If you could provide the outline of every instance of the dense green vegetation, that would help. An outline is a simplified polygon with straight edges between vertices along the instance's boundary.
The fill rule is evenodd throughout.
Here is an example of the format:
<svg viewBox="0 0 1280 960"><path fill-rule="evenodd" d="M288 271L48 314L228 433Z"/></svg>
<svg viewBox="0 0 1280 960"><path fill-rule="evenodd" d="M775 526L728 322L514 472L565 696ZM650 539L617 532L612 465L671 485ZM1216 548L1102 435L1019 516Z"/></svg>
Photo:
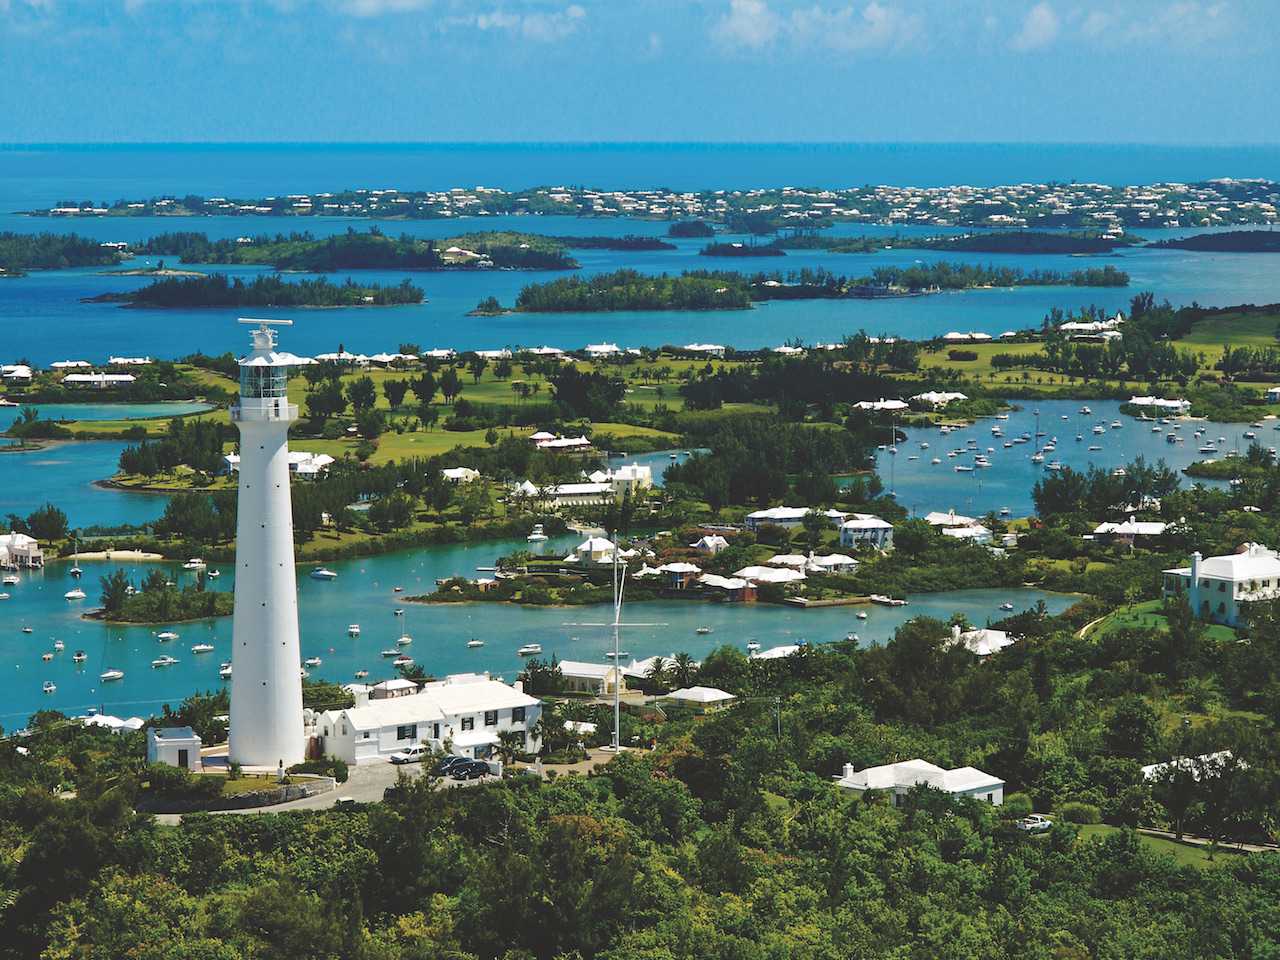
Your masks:
<svg viewBox="0 0 1280 960"><path fill-rule="evenodd" d="M619 236L557 236L549 238L568 248L579 249L596 249L639 252L677 249L675 245L656 237L633 235Z"/></svg>
<svg viewBox="0 0 1280 960"><path fill-rule="evenodd" d="M697 238L710 237L714 235L714 230L712 226L701 220L693 220L691 221L679 221L671 223L668 227L667 232L668 236L675 238Z"/></svg>
<svg viewBox="0 0 1280 960"><path fill-rule="evenodd" d="M750 296L741 278L693 274L649 276L632 270L621 270L588 278L576 276L523 287L516 300L516 310L524 312L584 312L634 310L701 310L744 309L750 306Z"/></svg>
<svg viewBox="0 0 1280 960"><path fill-rule="evenodd" d="M126 255L116 248L102 245L99 241L76 234L57 234L51 233L23 234L6 231L0 233L0 275L20 275L31 270L50 270L80 267L116 265Z"/></svg>
<svg viewBox="0 0 1280 960"><path fill-rule="evenodd" d="M160 279L138 290L121 293L108 293L90 299L94 302L121 302L134 307L169 308L194 307L283 307L294 306L319 307L383 306L421 303L424 295L421 288L414 286L406 279L396 286L359 285L349 279L340 286L325 279L287 281L278 275L259 276L248 282L222 274L208 276Z"/></svg>
<svg viewBox="0 0 1280 960"><path fill-rule="evenodd" d="M837 253L871 253L891 248L1010 254L1076 254L1103 253L1138 242L1135 238L1120 238L1104 237L1095 233L1034 231L986 232L955 236L947 235L930 237L886 236L826 236L809 230L783 236L773 243L785 249L814 249Z"/></svg>
<svg viewBox="0 0 1280 960"><path fill-rule="evenodd" d="M208 590L202 573L195 585L179 588L172 584L162 570L153 570L138 585L134 585L125 569L118 569L109 575L101 577L100 617L110 622L149 623L160 624L231 615L234 599L231 593Z"/></svg>
<svg viewBox="0 0 1280 960"><path fill-rule="evenodd" d="M785 255L785 250L776 243L764 244L733 242L708 243L699 251L699 255L710 257L748 258L753 257L773 257Z"/></svg>
<svg viewBox="0 0 1280 960"><path fill-rule="evenodd" d="M1280 234L1272 230L1242 230L1203 234L1155 241L1150 245L1154 247L1210 252L1244 253L1251 252L1280 252Z"/></svg>
<svg viewBox="0 0 1280 960"><path fill-rule="evenodd" d="M565 253L563 241L531 234L504 232L471 233L438 241L405 235L391 239L375 227L364 233L349 228L346 233L318 239L308 232L251 237L246 243L236 239L210 240L205 233L181 232L158 235L132 248L135 253L146 255L177 255L183 263L264 264L279 270L318 272L366 269L394 269L417 270L469 269L487 266L517 269L572 269L578 265ZM470 256L448 252L454 247L478 256Z"/></svg>

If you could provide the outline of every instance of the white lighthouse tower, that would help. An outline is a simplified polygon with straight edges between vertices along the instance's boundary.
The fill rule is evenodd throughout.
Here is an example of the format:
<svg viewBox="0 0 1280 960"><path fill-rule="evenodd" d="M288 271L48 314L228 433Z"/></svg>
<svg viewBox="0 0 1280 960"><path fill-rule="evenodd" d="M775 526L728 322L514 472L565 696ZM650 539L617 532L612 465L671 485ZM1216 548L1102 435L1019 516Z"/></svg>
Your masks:
<svg viewBox="0 0 1280 960"><path fill-rule="evenodd" d="M287 435L299 412L286 396L289 367L299 365L301 358L277 350L276 325L291 325L291 320L239 320L252 326L252 352L240 361L240 396L230 414L240 433L240 448L229 748L229 760L248 766L277 768L304 760L300 653Z"/></svg>

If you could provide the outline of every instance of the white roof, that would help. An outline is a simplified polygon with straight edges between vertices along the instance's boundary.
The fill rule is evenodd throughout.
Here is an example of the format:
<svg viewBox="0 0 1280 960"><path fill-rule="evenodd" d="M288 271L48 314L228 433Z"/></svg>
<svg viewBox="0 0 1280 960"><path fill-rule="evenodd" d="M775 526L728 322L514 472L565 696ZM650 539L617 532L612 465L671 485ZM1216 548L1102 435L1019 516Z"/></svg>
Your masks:
<svg viewBox="0 0 1280 960"><path fill-rule="evenodd" d="M1222 766L1233 757L1230 750L1223 750L1195 757L1182 757L1170 761L1142 766L1141 771L1145 780L1152 780L1160 778L1165 772L1177 768L1188 771L1194 780L1199 780L1202 771L1211 772L1214 767Z"/></svg>
<svg viewBox="0 0 1280 960"><path fill-rule="evenodd" d="M882 398L874 401L862 401L854 404L855 408L864 410L881 411L895 411L908 409L909 405L905 402L899 399L886 399Z"/></svg>
<svg viewBox="0 0 1280 960"><path fill-rule="evenodd" d="M50 365L51 369L60 370L58 369L81 368L93 366L88 361L80 360L62 360L54 362Z"/></svg>
<svg viewBox="0 0 1280 960"><path fill-rule="evenodd" d="M952 628L952 633L947 646L962 645L972 653L981 657L989 656L1017 642L1005 632L988 628L980 628L963 632L957 625Z"/></svg>
<svg viewBox="0 0 1280 960"><path fill-rule="evenodd" d="M779 659L787 657L797 653L800 649L800 645L790 644L792 645L781 645L751 653L750 659Z"/></svg>
<svg viewBox="0 0 1280 960"><path fill-rule="evenodd" d="M833 520L842 520L850 515L846 513L830 509L824 511L808 507L798 507L781 506L755 511L747 515L748 519L759 521L791 521L800 520L811 512L817 512Z"/></svg>
<svg viewBox="0 0 1280 960"><path fill-rule="evenodd" d="M68 374L63 379L63 383L85 383L89 384L132 383L137 379L131 374L90 373L91 374Z"/></svg>
<svg viewBox="0 0 1280 960"><path fill-rule="evenodd" d="M537 431L528 438L532 441L537 441L554 440L556 435L546 431Z"/></svg>
<svg viewBox="0 0 1280 960"><path fill-rule="evenodd" d="M266 353L255 353L239 360L238 365L244 367L256 367L297 366L311 364L311 359L298 356L289 352L272 350ZM336 359L340 356L335 354L321 355L320 359Z"/></svg>
<svg viewBox="0 0 1280 960"><path fill-rule="evenodd" d="M698 578L698 582L703 585L714 588L728 590L740 590L748 586L748 580L736 577L724 577L713 574L704 574Z"/></svg>
<svg viewBox="0 0 1280 960"><path fill-rule="evenodd" d="M841 529L892 529L892 524L874 515L855 513L841 525Z"/></svg>
<svg viewBox="0 0 1280 960"><path fill-rule="evenodd" d="M717 549L729 546L727 539L717 533L710 535L705 535L690 546L712 549Z"/></svg>
<svg viewBox="0 0 1280 960"><path fill-rule="evenodd" d="M348 708L344 711L354 730L371 730L414 723L445 721L445 715L433 697L421 692L415 695L403 696L368 701L364 706Z"/></svg>
<svg viewBox="0 0 1280 960"><path fill-rule="evenodd" d="M1094 534L1111 534L1125 536L1158 536L1164 533L1169 524L1158 521L1139 521L1132 519L1128 519L1122 522L1104 522L1095 527Z"/></svg>
<svg viewBox="0 0 1280 960"><path fill-rule="evenodd" d="M460 467L444 468L441 472L443 477L452 480L464 480L479 476L479 472L470 467Z"/></svg>
<svg viewBox="0 0 1280 960"><path fill-rule="evenodd" d="M976 525L976 519L956 514L953 508L946 512L932 511L925 516L925 521L933 526L959 527Z"/></svg>
<svg viewBox="0 0 1280 960"><path fill-rule="evenodd" d="M967 526L944 527L941 531L944 536L960 539L974 539L983 540L992 538L992 532L984 526L977 524L965 525Z"/></svg>
<svg viewBox="0 0 1280 960"><path fill-rule="evenodd" d="M843 554L834 553L832 554L817 556L810 556L809 561L810 565L820 567L828 568L840 566L857 565L858 561L854 558Z"/></svg>
<svg viewBox="0 0 1280 960"><path fill-rule="evenodd" d="M388 691L392 691L408 689L417 689L417 684L413 681L403 678L396 678L382 681L372 685L369 689L384 689Z"/></svg>
<svg viewBox="0 0 1280 960"><path fill-rule="evenodd" d="M717 688L694 686L673 691L665 696L666 698L688 702L705 704L726 702L736 699L735 696Z"/></svg>
<svg viewBox="0 0 1280 960"><path fill-rule="evenodd" d="M671 563L663 564L656 569L660 572L681 574L688 573L701 573L701 568L694 564L681 561Z"/></svg>
<svg viewBox="0 0 1280 960"><path fill-rule="evenodd" d="M1130 405L1169 409L1184 409L1190 406L1189 401L1182 399L1168 399L1151 396L1133 396L1127 401Z"/></svg>
<svg viewBox="0 0 1280 960"><path fill-rule="evenodd" d="M612 541L604 537L598 536L592 536L575 547L575 552L587 552L610 551L614 550L616 546Z"/></svg>
<svg viewBox="0 0 1280 960"><path fill-rule="evenodd" d="M849 772L837 780L838 785L859 790L878 789L885 790L890 789L905 790L918 784L925 784L934 788L954 793L970 791L986 787L996 788L1005 785L1003 781L973 767L964 767L948 770L918 758L912 760L866 768L862 770Z"/></svg>
<svg viewBox="0 0 1280 960"><path fill-rule="evenodd" d="M1259 544L1247 544L1241 553L1205 558L1199 563L1199 577L1239 582L1280 577L1280 561L1275 552ZM1190 574L1190 567L1163 571L1169 573Z"/></svg>
<svg viewBox="0 0 1280 960"><path fill-rule="evenodd" d="M782 583L793 582L805 579L805 574L801 571L775 567L751 565L734 572L734 577L756 582L773 583Z"/></svg>
<svg viewBox="0 0 1280 960"><path fill-rule="evenodd" d="M560 660L558 665L563 676L570 677L603 680L611 679L614 674L615 667L610 664L601 664L576 661Z"/></svg>
<svg viewBox="0 0 1280 960"><path fill-rule="evenodd" d="M427 684L422 694L431 697L446 715L477 713L487 710L504 709L539 704L537 699L507 684L478 675L463 675Z"/></svg>
<svg viewBox="0 0 1280 960"><path fill-rule="evenodd" d="M957 392L950 392L930 391L912 396L912 400L926 403L936 406L944 406L954 401L960 401L968 399L967 395Z"/></svg>

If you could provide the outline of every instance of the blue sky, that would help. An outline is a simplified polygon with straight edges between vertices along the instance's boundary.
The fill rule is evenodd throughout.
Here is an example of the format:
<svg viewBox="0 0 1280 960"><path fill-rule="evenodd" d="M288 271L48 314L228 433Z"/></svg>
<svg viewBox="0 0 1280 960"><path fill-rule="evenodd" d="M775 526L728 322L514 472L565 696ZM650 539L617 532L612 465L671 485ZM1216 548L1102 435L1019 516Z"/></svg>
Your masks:
<svg viewBox="0 0 1280 960"><path fill-rule="evenodd" d="M1275 101L1280 73L1280 0L641 0L0 0L0 141L419 141L967 141L1223 143L1280 143L1280 112Z"/></svg>

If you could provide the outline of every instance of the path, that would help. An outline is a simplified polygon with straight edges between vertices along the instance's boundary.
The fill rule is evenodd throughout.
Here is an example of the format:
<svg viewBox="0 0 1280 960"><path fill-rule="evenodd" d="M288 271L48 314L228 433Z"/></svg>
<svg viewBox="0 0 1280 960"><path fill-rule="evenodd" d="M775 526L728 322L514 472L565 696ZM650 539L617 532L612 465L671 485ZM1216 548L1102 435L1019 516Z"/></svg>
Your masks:
<svg viewBox="0 0 1280 960"><path fill-rule="evenodd" d="M1145 828L1138 828L1137 832L1143 834L1201 847L1210 847L1214 842L1206 838L1185 834L1179 839L1174 832ZM1224 841L1218 844L1221 849L1248 852L1252 853L1265 852L1274 853L1280 850L1279 846L1272 844L1257 844L1241 842Z"/></svg>

